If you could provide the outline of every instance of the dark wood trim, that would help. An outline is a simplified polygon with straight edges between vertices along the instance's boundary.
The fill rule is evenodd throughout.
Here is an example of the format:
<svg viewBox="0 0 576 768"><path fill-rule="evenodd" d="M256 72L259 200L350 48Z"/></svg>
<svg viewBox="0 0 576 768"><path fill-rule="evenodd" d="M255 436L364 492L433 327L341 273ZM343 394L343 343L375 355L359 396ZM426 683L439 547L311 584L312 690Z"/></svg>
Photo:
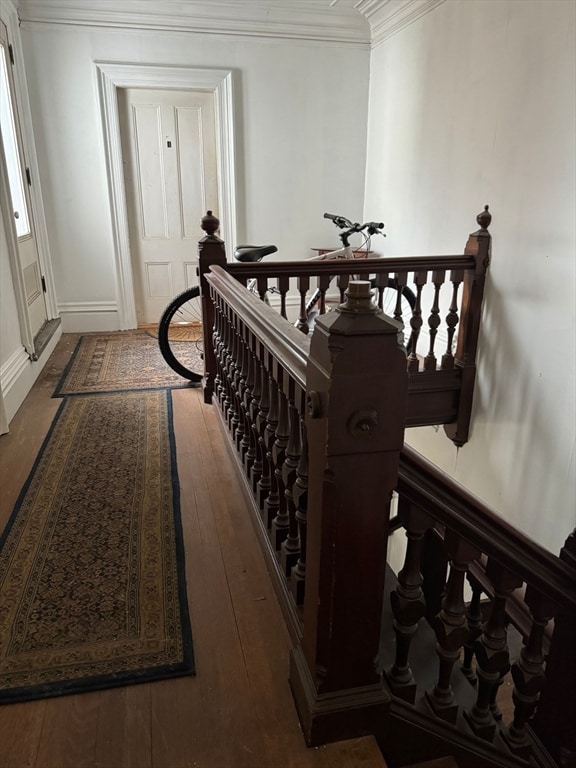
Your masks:
<svg viewBox="0 0 576 768"><path fill-rule="evenodd" d="M229 262L226 267L227 272L239 280L247 280L252 277L269 277L316 275L326 274L335 275L346 275L351 273L363 275L386 272L402 272L444 270L474 269L476 263L472 255L460 255L391 257L355 260L312 261L308 260L280 261L266 261L249 263Z"/></svg>
<svg viewBox="0 0 576 768"><path fill-rule="evenodd" d="M290 667L290 684L307 746L315 746L334 741L378 733L386 720L391 700L390 695L379 684L341 691L333 691L326 693L318 693L317 686L311 675L302 647L298 644L291 652Z"/></svg>
<svg viewBox="0 0 576 768"><path fill-rule="evenodd" d="M479 548L482 552L508 567L525 581L559 605L576 607L576 583L573 569L567 564L532 540L497 514L487 505L409 446L404 445L401 456L398 491L422 508L436 520Z"/></svg>

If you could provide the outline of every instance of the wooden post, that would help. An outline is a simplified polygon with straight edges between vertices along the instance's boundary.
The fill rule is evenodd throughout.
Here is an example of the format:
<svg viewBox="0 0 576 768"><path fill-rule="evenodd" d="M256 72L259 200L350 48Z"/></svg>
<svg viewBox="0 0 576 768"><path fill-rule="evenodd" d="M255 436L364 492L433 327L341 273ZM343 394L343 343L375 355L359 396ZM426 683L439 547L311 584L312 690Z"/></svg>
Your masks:
<svg viewBox="0 0 576 768"><path fill-rule="evenodd" d="M576 730L574 726L576 719L576 699L574 692L576 677L576 613L573 607L566 607L555 612L554 620L555 624L550 650L546 666L546 682L533 720L531 725L550 753L562 768L573 768L576 764ZM576 527L568 537L560 552L560 558L573 568L576 581Z"/></svg>
<svg viewBox="0 0 576 768"><path fill-rule="evenodd" d="M390 500L397 481L400 451L403 443L408 381L405 351L398 338L401 324L385 316L371 300L368 281L351 281L345 304L317 320L312 338L307 373L308 411L306 417L309 456L307 526L306 583L302 642L292 650L290 681L307 743L311 745L369 733L384 716L389 699L379 681L374 662L379 646Z"/></svg>
<svg viewBox="0 0 576 768"><path fill-rule="evenodd" d="M207 234L198 244L198 252L200 287L202 300L203 344L204 368L204 402L210 404L214 390L214 381L217 371L215 354L212 340L214 321L214 307L210 294L205 276L212 265L217 264L224 267L226 263L225 243L214 234L219 228L220 222L209 210L202 220L201 227Z"/></svg>
<svg viewBox="0 0 576 768"><path fill-rule="evenodd" d="M467 270L464 279L461 316L457 332L458 338L454 367L461 372L462 381L459 401L457 421L444 427L446 433L459 448L468 441L476 371L476 356L479 334L486 272L491 259L491 237L488 230L492 217L486 204L483 212L475 218L481 229L469 236L464 253L473 256L476 263L474 271Z"/></svg>

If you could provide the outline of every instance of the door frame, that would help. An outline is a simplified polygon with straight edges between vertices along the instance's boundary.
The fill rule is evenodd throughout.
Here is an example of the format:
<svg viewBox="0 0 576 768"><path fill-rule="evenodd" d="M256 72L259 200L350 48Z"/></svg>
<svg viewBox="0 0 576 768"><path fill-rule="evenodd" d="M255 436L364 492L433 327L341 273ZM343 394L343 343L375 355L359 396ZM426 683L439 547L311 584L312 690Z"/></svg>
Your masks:
<svg viewBox="0 0 576 768"><path fill-rule="evenodd" d="M0 19L6 27L9 43L12 47L15 65L12 70L14 89L13 96L15 117L19 123L25 161L30 170L33 184L29 187L31 214L33 218L38 260L45 287L44 300L48 322L59 317L55 285L52 267L43 199L40 184L40 175L32 124L32 120L20 33L20 22L15 7L8 3L0 3ZM0 181L1 189L0 202L7 241L8 258L10 264L20 331L20 340L27 354L32 360L36 359L35 343L29 316L26 295L20 270L19 247L10 200L11 196L4 158L0 164Z"/></svg>
<svg viewBox="0 0 576 768"><path fill-rule="evenodd" d="M234 134L233 70L132 64L108 62L95 62L104 136L104 142L108 175L117 287L118 318L120 330L137 328L137 319L123 165L117 92L117 88L132 88L195 90L213 92L215 107L219 208L222 236L230 249L236 242L237 230Z"/></svg>

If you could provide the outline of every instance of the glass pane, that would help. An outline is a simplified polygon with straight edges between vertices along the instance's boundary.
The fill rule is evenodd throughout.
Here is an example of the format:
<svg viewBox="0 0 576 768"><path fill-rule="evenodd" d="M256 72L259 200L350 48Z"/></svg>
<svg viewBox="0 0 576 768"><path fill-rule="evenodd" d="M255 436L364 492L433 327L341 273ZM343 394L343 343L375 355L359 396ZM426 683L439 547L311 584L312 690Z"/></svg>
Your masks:
<svg viewBox="0 0 576 768"><path fill-rule="evenodd" d="M22 174L19 149L17 141L14 117L10 96L6 53L4 46L0 43L0 126L12 200L17 234L20 237L30 234L30 227L24 188L24 182Z"/></svg>

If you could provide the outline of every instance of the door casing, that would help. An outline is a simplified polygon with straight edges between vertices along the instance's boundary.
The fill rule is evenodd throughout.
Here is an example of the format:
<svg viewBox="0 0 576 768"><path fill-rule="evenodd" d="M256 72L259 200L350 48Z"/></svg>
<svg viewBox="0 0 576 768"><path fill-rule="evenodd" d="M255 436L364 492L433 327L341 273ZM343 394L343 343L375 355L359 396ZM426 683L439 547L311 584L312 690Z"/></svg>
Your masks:
<svg viewBox="0 0 576 768"><path fill-rule="evenodd" d="M229 246L236 243L237 231L233 105L233 74L232 70L95 62L99 92L109 184L117 286L118 320L120 330L137 328L137 321L125 187L124 183L117 88L138 88L205 90L214 94L216 113L216 133L219 203L222 237Z"/></svg>
<svg viewBox="0 0 576 768"><path fill-rule="evenodd" d="M32 128L32 121L26 83L24 75L24 63L19 34L19 20L15 8L7 3L0 3L0 19L6 28L8 41L11 45L15 63L13 71L14 93L26 161L31 173L32 185L29 189L31 212L34 219L34 230L38 255L38 261L45 288L44 301L48 321L52 321L59 316L49 248L44 208L39 180L40 178ZM18 243L13 218L13 212L9 202L11 198L5 165L3 161L0 176L2 211L5 222L5 229L20 329L21 342L30 359L36 359L36 350L34 342L34 334L27 309L26 293L20 273L18 258Z"/></svg>

